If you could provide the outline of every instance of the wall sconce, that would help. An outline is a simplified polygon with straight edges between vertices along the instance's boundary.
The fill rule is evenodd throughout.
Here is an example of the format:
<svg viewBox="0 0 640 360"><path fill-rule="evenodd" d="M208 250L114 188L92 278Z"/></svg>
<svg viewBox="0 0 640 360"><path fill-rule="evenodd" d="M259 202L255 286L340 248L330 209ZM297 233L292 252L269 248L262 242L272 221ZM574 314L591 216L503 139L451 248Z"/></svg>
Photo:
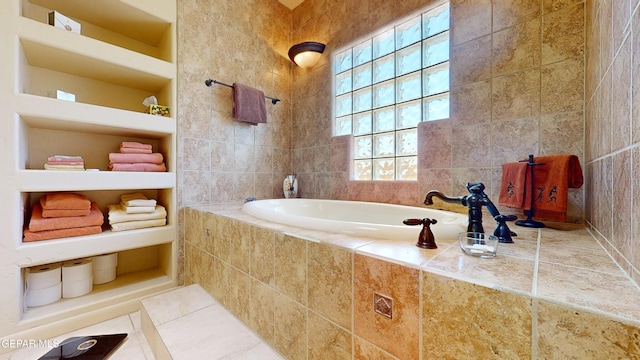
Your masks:
<svg viewBox="0 0 640 360"><path fill-rule="evenodd" d="M316 65L319 59L325 48L325 44L317 42L305 42L294 45L290 48L288 52L289 58L297 65L305 69L309 69Z"/></svg>

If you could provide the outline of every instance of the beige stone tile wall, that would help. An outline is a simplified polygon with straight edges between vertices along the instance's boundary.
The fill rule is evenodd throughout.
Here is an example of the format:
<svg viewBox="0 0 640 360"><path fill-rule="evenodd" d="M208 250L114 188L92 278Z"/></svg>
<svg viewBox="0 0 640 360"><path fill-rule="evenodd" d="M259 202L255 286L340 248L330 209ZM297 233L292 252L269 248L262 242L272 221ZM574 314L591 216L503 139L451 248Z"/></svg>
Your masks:
<svg viewBox="0 0 640 360"><path fill-rule="evenodd" d="M501 257L491 260L465 259L451 242L441 241L437 251L425 251L412 245L393 242L371 242L364 239L328 238L318 242L296 232L285 234L277 228L265 227L205 211L186 208L186 284L198 283L287 359L452 359L471 358L494 359L590 358L634 358L640 355L640 328L607 313L640 318L634 302L637 292L628 286L628 281L602 252L585 231L548 231L538 240L538 230L519 231L518 246L501 246ZM580 278L593 280L588 283L607 285L586 289ZM242 242L232 237L246 238L250 252L243 251ZM540 269L534 277L534 258L539 258ZM607 303L601 299L612 298L607 292L615 293L618 300ZM596 304L604 313L584 309ZM545 243L536 255L537 241ZM234 256L246 259L232 263ZM529 295L537 286L536 297ZM223 227L224 232L211 230ZM376 309L388 315L376 313Z"/></svg>
<svg viewBox="0 0 640 360"><path fill-rule="evenodd" d="M640 12L637 0L606 1L593 0L586 3L586 102L585 111L586 145L585 150L586 158L587 200L584 219L608 251L636 282L640 282L640 246L635 240L640 229L640 214L638 199L640 192L636 175L640 169L640 160L638 149L640 142L640 104L638 100L638 79L640 75L640 47L637 40L640 35Z"/></svg>

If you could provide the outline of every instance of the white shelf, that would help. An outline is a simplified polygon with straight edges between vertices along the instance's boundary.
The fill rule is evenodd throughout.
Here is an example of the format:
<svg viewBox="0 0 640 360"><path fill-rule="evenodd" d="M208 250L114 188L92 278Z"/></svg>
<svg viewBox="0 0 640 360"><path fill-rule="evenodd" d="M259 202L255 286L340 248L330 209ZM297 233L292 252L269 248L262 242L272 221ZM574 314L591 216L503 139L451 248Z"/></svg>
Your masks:
<svg viewBox="0 0 640 360"><path fill-rule="evenodd" d="M88 294L80 297L68 299L62 299L54 303L40 307L28 308L22 317L21 325L29 325L26 323L38 321L41 322L48 321L53 321L99 309L116 301L121 302L134 298L138 298L164 290L175 286L173 280L159 269L152 269L122 275L118 276L114 281L104 284L98 285L94 285L93 290Z"/></svg>
<svg viewBox="0 0 640 360"><path fill-rule="evenodd" d="M168 28L175 22L176 10L174 1L150 0L67 0L63 1L55 0L31 0L30 2L47 8L56 10L71 18L81 19L90 23L140 41L155 45L161 41Z"/></svg>
<svg viewBox="0 0 640 360"><path fill-rule="evenodd" d="M168 189L175 188L176 184L176 174L168 172L135 172L113 171L63 171L41 170L23 170L18 172L16 184L16 189L21 192L78 191L103 190L125 190L133 188L138 189Z"/></svg>
<svg viewBox="0 0 640 360"><path fill-rule="evenodd" d="M156 58L119 47L87 37L60 29L26 18L20 17L17 22L19 38L27 61L30 65L82 77L157 93L172 80L176 78L176 68L174 64Z"/></svg>
<svg viewBox="0 0 640 360"><path fill-rule="evenodd" d="M16 265L22 267L29 267L58 262L65 260L87 257L106 253L110 253L173 242L176 236L176 226L170 224L166 226L115 232L108 230L98 234L40 241L21 243L16 249Z"/></svg>
<svg viewBox="0 0 640 360"><path fill-rule="evenodd" d="M56 99L27 94L15 94L13 103L16 111L28 126L33 127L112 135L140 137L160 137L176 133L176 122L174 118L164 117L95 105L65 101Z"/></svg>

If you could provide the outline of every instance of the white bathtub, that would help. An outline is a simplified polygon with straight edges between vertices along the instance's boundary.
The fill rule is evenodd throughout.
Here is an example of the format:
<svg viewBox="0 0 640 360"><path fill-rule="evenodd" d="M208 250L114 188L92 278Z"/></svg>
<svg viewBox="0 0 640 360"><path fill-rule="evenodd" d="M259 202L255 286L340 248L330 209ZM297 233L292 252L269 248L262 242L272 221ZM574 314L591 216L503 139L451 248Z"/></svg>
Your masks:
<svg viewBox="0 0 640 360"><path fill-rule="evenodd" d="M299 199L275 199L251 201L243 205L242 211L253 216L272 222L305 228L330 232L395 240L405 240L417 242L421 227L404 225L402 220L410 218L427 218L436 219L437 223L431 226L436 241L441 240L456 240L459 233L466 231L468 219L466 215L433 209L369 202L311 199Z"/></svg>

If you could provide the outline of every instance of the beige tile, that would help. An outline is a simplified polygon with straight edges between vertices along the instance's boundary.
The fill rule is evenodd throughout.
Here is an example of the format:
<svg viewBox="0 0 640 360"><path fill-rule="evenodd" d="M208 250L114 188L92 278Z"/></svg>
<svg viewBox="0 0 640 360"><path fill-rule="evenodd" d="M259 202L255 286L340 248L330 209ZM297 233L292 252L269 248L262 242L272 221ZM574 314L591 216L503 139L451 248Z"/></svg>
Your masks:
<svg viewBox="0 0 640 360"><path fill-rule="evenodd" d="M483 259L470 256L463 254L459 247L452 246L441 253L433 259L422 265L422 268L426 271L433 272L457 279L473 283L491 287L499 283L501 288L514 290L527 293L531 291L534 272L534 261L525 257L512 257L501 253L503 247L517 246L519 244L499 244L496 257L491 259Z"/></svg>
<svg viewBox="0 0 640 360"><path fill-rule="evenodd" d="M227 302L226 307L238 318L245 323L249 323L250 317L251 282L251 278L245 273L231 266L229 273L229 295L227 298Z"/></svg>
<svg viewBox="0 0 640 360"><path fill-rule="evenodd" d="M451 3L451 17L455 19L456 29L453 33L453 44L457 45L478 37L490 34L491 30L491 0L453 0Z"/></svg>
<svg viewBox="0 0 640 360"><path fill-rule="evenodd" d="M541 85L542 89L541 98L541 108L542 114L548 114L567 111L577 111L582 110L583 106L584 74L583 68L584 62L581 58L575 58L544 66L541 68Z"/></svg>
<svg viewBox="0 0 640 360"><path fill-rule="evenodd" d="M308 308L314 311L334 322L346 329L351 330L353 300L352 275L353 262L352 257L352 252L340 248L312 242L308 244L309 250L308 275Z"/></svg>
<svg viewBox="0 0 640 360"><path fill-rule="evenodd" d="M238 221L233 221L231 227L232 231L229 235L230 245L229 260L230 264L245 273L249 273L249 264L251 245L251 235L252 237L251 225L247 223Z"/></svg>
<svg viewBox="0 0 640 360"><path fill-rule="evenodd" d="M539 137L539 122L537 118L526 118L513 120L492 124L491 129L492 139L491 156L494 166L498 166L505 163L518 161L527 157L528 154L537 154L539 145L538 141Z"/></svg>
<svg viewBox="0 0 640 360"><path fill-rule="evenodd" d="M453 88L451 92L451 120L455 126L466 126L483 124L491 121L491 80L485 80L477 82L470 83Z"/></svg>
<svg viewBox="0 0 640 360"><path fill-rule="evenodd" d="M252 279L251 285L251 289L249 315L249 326L266 341L270 343L274 343L274 329L275 295L275 291L270 287L259 281Z"/></svg>
<svg viewBox="0 0 640 360"><path fill-rule="evenodd" d="M492 52L493 75L497 76L538 67L540 63L541 54L540 49L540 39L541 27L539 18L534 19L514 25L493 33Z"/></svg>
<svg viewBox="0 0 640 360"><path fill-rule="evenodd" d="M286 235L275 243L275 288L283 294L293 299L303 305L307 305L307 241L288 235Z"/></svg>
<svg viewBox="0 0 640 360"><path fill-rule="evenodd" d="M584 37L584 4L580 3L574 6L567 7L562 10L543 15L542 26L542 64L548 64L584 55L585 50Z"/></svg>
<svg viewBox="0 0 640 360"><path fill-rule="evenodd" d="M488 288L428 273L422 272L422 315L423 348L422 357L427 358L466 358L487 359L491 358L510 359L531 359L532 303L527 297ZM442 322L437 319L448 319Z"/></svg>
<svg viewBox="0 0 640 360"><path fill-rule="evenodd" d="M274 286L275 276L275 245L276 239L282 240L283 234L267 229L255 226L251 226L250 261L250 276L270 286Z"/></svg>
<svg viewBox="0 0 640 360"><path fill-rule="evenodd" d="M543 299L551 299L581 307L594 307L611 314L640 319L640 310L636 305L636 300L640 294L640 290L636 287L630 287L628 278L621 273L615 275L608 273L544 262L540 262L538 276L537 291L536 295ZM580 280L586 278L591 280L587 283ZM607 294L616 294L614 297Z"/></svg>
<svg viewBox="0 0 640 360"><path fill-rule="evenodd" d="M288 359L294 360L307 358L307 309L291 298L282 294L276 293L275 302L275 330L274 347Z"/></svg>
<svg viewBox="0 0 640 360"><path fill-rule="evenodd" d="M488 35L452 47L451 54L452 54L450 62L451 84L453 88L458 86L485 80L491 78L491 47L492 37Z"/></svg>
<svg viewBox="0 0 640 360"><path fill-rule="evenodd" d="M214 286L211 295L225 307L229 307L230 298L230 294L231 288L230 289L231 266L227 263L222 261L217 258L214 258L213 269L213 274L212 274Z"/></svg>
<svg viewBox="0 0 640 360"><path fill-rule="evenodd" d="M397 357L405 359L417 359L419 354L419 293L419 271L369 257L355 254L354 262L354 333ZM391 299L391 319L374 311L374 307L382 308L381 300L375 305L375 293Z"/></svg>
<svg viewBox="0 0 640 360"><path fill-rule="evenodd" d="M583 112L579 111L540 116L540 134L539 155L566 154L575 154L582 158L584 151L582 144L584 135L583 116Z"/></svg>
<svg viewBox="0 0 640 360"><path fill-rule="evenodd" d="M599 316L584 311L561 306L544 301L538 301L537 326L538 331L537 352L539 358L558 358L631 359L640 357L640 329L614 320L604 320Z"/></svg>
<svg viewBox="0 0 640 360"><path fill-rule="evenodd" d="M230 257L230 247L231 241L230 237L232 232L232 225L233 221L228 218L219 216L216 220L216 226L214 230L214 251L213 255L223 261L228 262Z"/></svg>
<svg viewBox="0 0 640 360"><path fill-rule="evenodd" d="M612 141L611 145L613 151L621 149L631 144L631 87L632 81L631 77L632 45L632 39L628 35L622 44L612 64L612 80L615 85L615 96L612 96L612 114L611 118L612 126Z"/></svg>
<svg viewBox="0 0 640 360"><path fill-rule="evenodd" d="M540 97L540 72L536 69L519 72L504 76L494 78L492 85L492 105L493 121L535 117L539 115Z"/></svg>
<svg viewBox="0 0 640 360"><path fill-rule="evenodd" d="M515 0L513 1L497 1L493 3L493 31L496 31L535 19L539 19L541 7L541 0Z"/></svg>
<svg viewBox="0 0 640 360"><path fill-rule="evenodd" d="M365 340L357 336L354 336L354 347L353 360L397 360L398 358L388 353Z"/></svg>
<svg viewBox="0 0 640 360"><path fill-rule="evenodd" d="M459 127L453 128L451 141L452 153L452 163L456 167L470 167L491 166L491 159L487 154L491 147L490 124L481 124L472 126ZM484 151L479 151L479 149L487 149Z"/></svg>
<svg viewBox="0 0 640 360"><path fill-rule="evenodd" d="M319 360L330 359L352 359L352 336L349 331L335 324L312 311L309 311L308 320L309 329L308 330L308 359L311 360L315 359Z"/></svg>

